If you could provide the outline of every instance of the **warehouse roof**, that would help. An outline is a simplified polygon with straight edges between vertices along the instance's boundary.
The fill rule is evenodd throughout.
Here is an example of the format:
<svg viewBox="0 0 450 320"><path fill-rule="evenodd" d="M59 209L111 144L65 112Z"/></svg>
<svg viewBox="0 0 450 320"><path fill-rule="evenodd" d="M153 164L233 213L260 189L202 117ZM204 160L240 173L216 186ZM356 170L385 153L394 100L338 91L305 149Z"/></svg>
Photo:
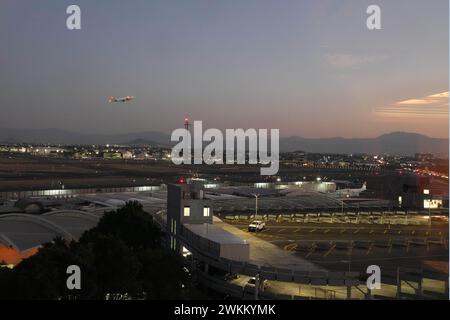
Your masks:
<svg viewBox="0 0 450 320"><path fill-rule="evenodd" d="M8 247L10 247L18 251L26 251L51 241L57 237L63 238L67 240L78 240L83 232L96 226L99 218L92 214L86 212L74 210L59 210L40 215L20 214L16 213L3 215L0 216L0 243Z"/></svg>

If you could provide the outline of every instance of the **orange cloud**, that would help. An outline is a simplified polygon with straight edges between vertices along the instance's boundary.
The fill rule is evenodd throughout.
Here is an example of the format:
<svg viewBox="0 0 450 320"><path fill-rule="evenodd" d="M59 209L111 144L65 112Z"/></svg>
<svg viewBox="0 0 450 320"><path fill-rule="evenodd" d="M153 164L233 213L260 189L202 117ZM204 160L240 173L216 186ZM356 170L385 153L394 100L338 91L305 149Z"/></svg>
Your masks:
<svg viewBox="0 0 450 320"><path fill-rule="evenodd" d="M448 116L449 98L449 92L444 92L425 96L427 97L415 98L399 101L388 106L380 107L374 109L375 114L382 117L418 117L435 118L446 117Z"/></svg>

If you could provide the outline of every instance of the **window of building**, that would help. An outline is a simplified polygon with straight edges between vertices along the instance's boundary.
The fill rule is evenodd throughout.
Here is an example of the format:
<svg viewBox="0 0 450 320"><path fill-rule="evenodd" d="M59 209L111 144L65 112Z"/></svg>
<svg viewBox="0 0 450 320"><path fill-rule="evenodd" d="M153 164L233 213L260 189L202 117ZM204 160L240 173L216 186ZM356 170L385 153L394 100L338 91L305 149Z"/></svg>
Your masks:
<svg viewBox="0 0 450 320"><path fill-rule="evenodd" d="M205 217L209 217L210 215L210 207L204 207L203 210L203 216Z"/></svg>
<svg viewBox="0 0 450 320"><path fill-rule="evenodd" d="M184 209L183 213L185 217L189 217L190 215L190 207L184 207Z"/></svg>

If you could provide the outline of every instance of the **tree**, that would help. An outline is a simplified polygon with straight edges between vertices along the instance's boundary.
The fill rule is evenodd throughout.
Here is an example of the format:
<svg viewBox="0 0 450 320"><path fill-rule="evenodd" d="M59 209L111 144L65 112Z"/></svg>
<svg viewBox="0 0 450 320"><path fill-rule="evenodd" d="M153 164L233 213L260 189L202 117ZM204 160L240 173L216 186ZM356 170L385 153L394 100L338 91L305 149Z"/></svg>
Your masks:
<svg viewBox="0 0 450 320"><path fill-rule="evenodd" d="M55 299L61 297L67 291L66 284L67 275L66 270L69 265L80 264L80 260L75 253L71 251L68 244L60 238L56 238L53 243L46 244L34 255L22 261L19 265L14 268L14 285L10 293L12 298L29 299Z"/></svg>
<svg viewBox="0 0 450 320"><path fill-rule="evenodd" d="M96 227L86 232L80 240L81 243L88 241L92 234L97 233L108 235L122 239L127 246L134 250L160 247L162 234L160 229L155 225L151 216L143 210L142 205L136 201L132 202L129 202L123 207L114 212L106 212Z"/></svg>
<svg viewBox="0 0 450 320"><path fill-rule="evenodd" d="M84 233L78 242L67 242L60 238L55 239L52 243L47 243L33 256L24 260L12 270L0 270L0 287L5 288L9 298L16 299L104 299L107 294L117 295L126 294L132 297L141 297L145 291L147 299L175 299L185 297L189 287L189 280L183 269L183 264L181 258L171 251L161 246L161 230L154 224L150 215L145 212L140 204L136 202L131 202L115 212L106 213L100 220L96 227ZM69 265L78 265L81 270L81 290L69 290L65 284L68 276L66 272ZM7 295L1 290L0 297Z"/></svg>
<svg viewBox="0 0 450 320"><path fill-rule="evenodd" d="M147 295L147 299L181 299L190 286L189 280L187 274L183 270L183 264L180 257L173 252L159 248L158 249L146 250L140 253L140 260L142 263L142 268L140 276L142 280L142 287Z"/></svg>
<svg viewBox="0 0 450 320"><path fill-rule="evenodd" d="M141 285L138 276L142 266L138 258L128 246L119 238L98 233L91 235L89 243L84 242L83 247L88 247L94 257L90 270L95 270L95 277L97 281L97 291L95 295L99 298L104 298L106 294L127 294L132 296L138 294L141 290Z"/></svg>

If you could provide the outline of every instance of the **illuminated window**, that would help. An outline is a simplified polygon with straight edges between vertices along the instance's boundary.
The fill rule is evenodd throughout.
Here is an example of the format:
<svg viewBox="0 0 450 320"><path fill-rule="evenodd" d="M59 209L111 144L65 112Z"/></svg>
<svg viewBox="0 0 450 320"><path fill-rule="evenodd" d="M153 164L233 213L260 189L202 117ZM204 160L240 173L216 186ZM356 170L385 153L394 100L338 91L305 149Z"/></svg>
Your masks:
<svg viewBox="0 0 450 320"><path fill-rule="evenodd" d="M190 207L184 207L184 211L183 212L185 217L189 217L190 215Z"/></svg>
<svg viewBox="0 0 450 320"><path fill-rule="evenodd" d="M427 209L435 209L442 208L443 204L442 200L431 200L427 199L425 200L424 201L424 208Z"/></svg>
<svg viewBox="0 0 450 320"><path fill-rule="evenodd" d="M423 193L428 195L430 193L429 189L424 189Z"/></svg>
<svg viewBox="0 0 450 320"><path fill-rule="evenodd" d="M209 217L210 215L210 207L204 207L203 210L203 216L205 217Z"/></svg>

